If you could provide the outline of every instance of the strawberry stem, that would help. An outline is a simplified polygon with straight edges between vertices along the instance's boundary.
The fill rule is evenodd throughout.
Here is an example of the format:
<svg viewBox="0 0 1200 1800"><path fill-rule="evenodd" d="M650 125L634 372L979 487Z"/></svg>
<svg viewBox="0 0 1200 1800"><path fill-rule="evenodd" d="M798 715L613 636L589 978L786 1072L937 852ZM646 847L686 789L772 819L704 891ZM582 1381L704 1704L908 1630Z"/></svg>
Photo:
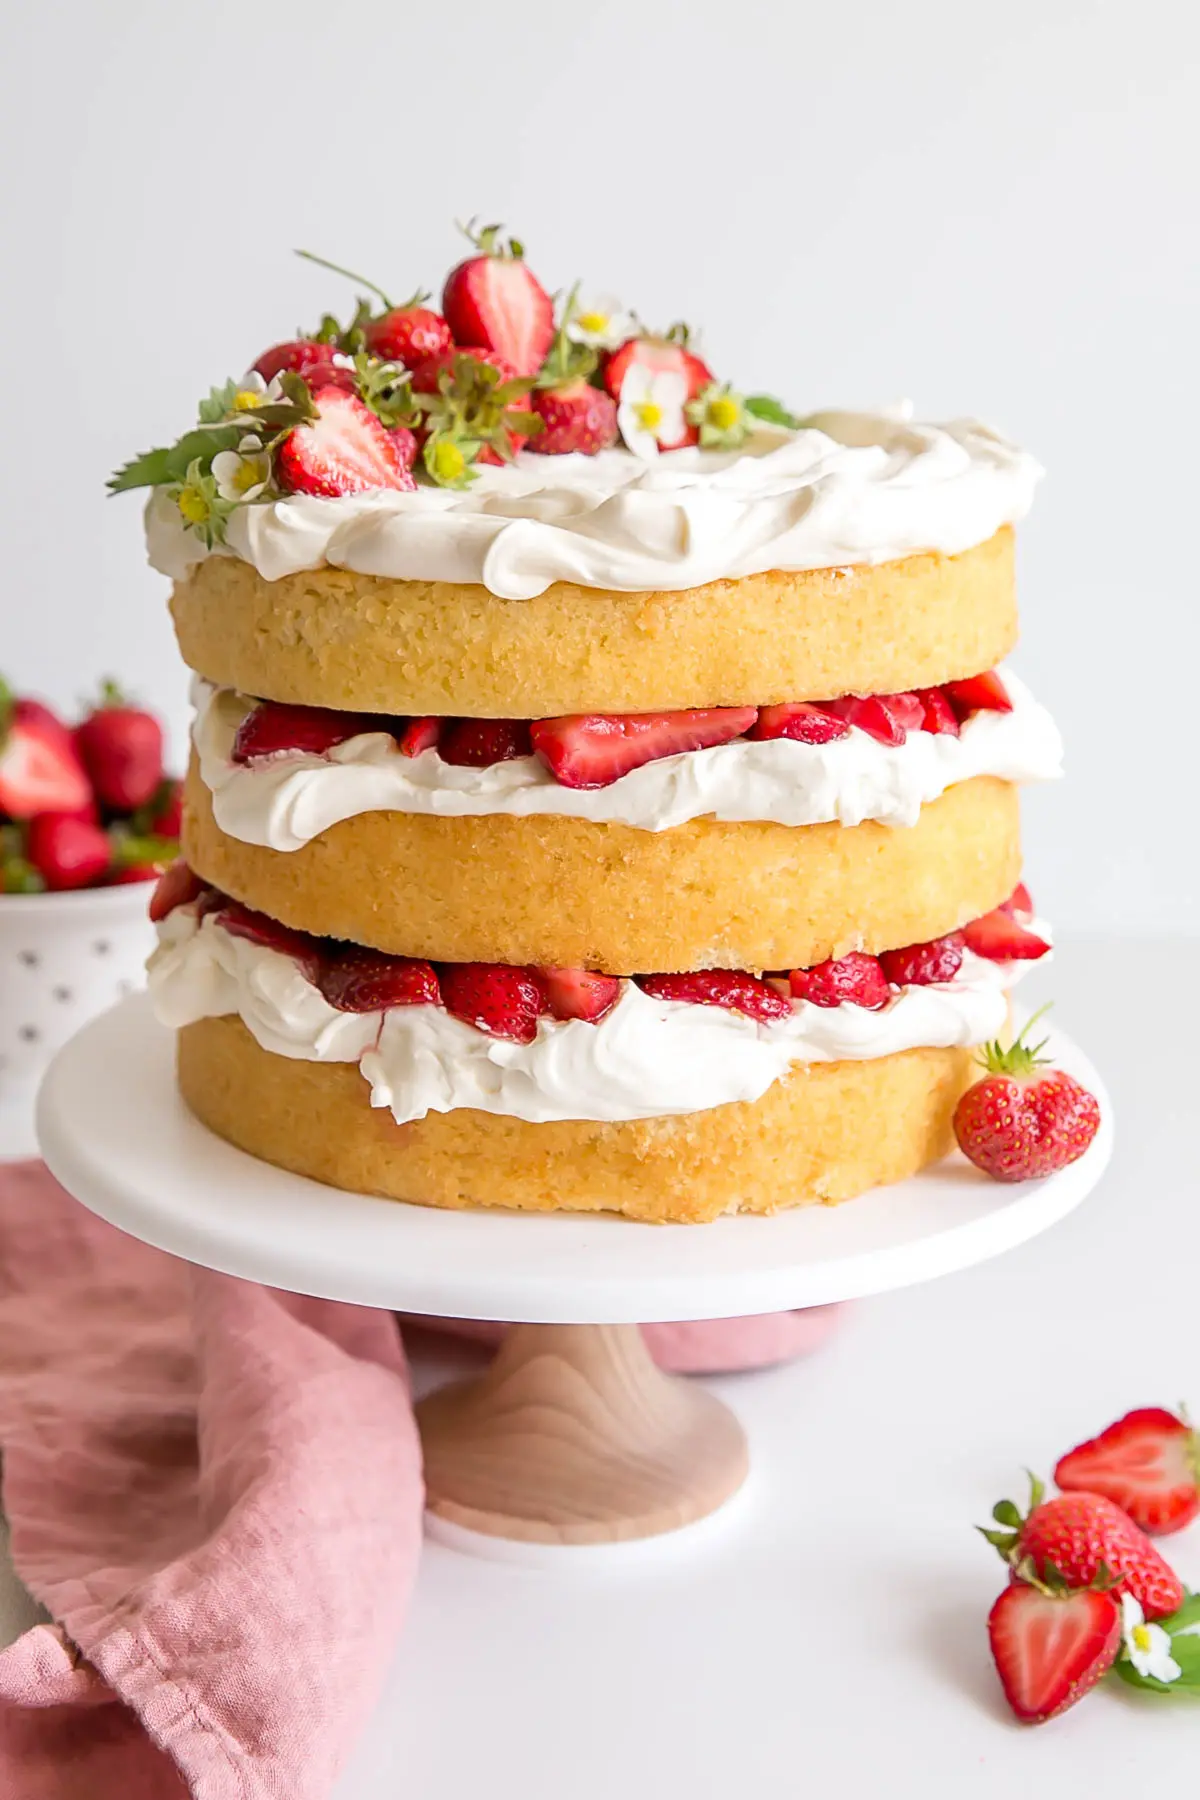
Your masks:
<svg viewBox="0 0 1200 1800"><path fill-rule="evenodd" d="M303 249L297 249L294 253L302 258L363 286L378 297L389 311L393 309L393 303L386 293L376 284L358 274L316 254Z"/></svg>
<svg viewBox="0 0 1200 1800"><path fill-rule="evenodd" d="M1025 1041L1026 1035L1040 1018L1051 1009L1052 1002L1047 1002L1030 1017L1009 1046L1005 1047L999 1039L982 1046L978 1060L989 1073L1019 1077L1031 1074L1034 1069L1045 1065L1047 1061L1042 1055L1049 1041L1048 1036L1032 1047Z"/></svg>

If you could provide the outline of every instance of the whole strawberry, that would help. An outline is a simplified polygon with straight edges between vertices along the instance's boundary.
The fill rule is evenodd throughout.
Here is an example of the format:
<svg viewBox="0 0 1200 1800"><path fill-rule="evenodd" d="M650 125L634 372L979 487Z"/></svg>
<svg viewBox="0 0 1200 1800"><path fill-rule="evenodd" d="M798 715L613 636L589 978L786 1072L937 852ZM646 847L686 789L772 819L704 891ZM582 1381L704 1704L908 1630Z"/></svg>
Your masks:
<svg viewBox="0 0 1200 1800"><path fill-rule="evenodd" d="M1001 1501L992 1511L999 1529L979 1528L1012 1569L1014 1581L1028 1577L1041 1581L1060 1582L1070 1589L1084 1589L1096 1584L1108 1587L1114 1594L1129 1593L1139 1601L1148 1620L1165 1616L1181 1606L1186 1594L1182 1583L1146 1535L1116 1504L1095 1493L1073 1492L1046 1498L1043 1483L1031 1476L1028 1514L1022 1515L1012 1501Z"/></svg>
<svg viewBox="0 0 1200 1800"><path fill-rule="evenodd" d="M1014 1182L1050 1175L1076 1161L1088 1149L1100 1125L1098 1100L1071 1075L1047 1065L1039 1054L1045 1043L1030 1048L1023 1039L1033 1020L1007 1049L997 1041L984 1047L980 1059L987 1073L961 1096L952 1121L959 1147L969 1160L995 1180Z"/></svg>
<svg viewBox="0 0 1200 1800"><path fill-rule="evenodd" d="M543 431L531 440L530 449L540 454L552 455L576 452L591 455L614 444L618 434L616 406L611 397L581 377L554 387L536 389L532 396L532 408L543 422Z"/></svg>
<svg viewBox="0 0 1200 1800"><path fill-rule="evenodd" d="M100 703L75 730L75 743L98 801L109 810L130 812L150 803L163 779L163 733L159 722L151 714L128 704L114 683L104 682Z"/></svg>

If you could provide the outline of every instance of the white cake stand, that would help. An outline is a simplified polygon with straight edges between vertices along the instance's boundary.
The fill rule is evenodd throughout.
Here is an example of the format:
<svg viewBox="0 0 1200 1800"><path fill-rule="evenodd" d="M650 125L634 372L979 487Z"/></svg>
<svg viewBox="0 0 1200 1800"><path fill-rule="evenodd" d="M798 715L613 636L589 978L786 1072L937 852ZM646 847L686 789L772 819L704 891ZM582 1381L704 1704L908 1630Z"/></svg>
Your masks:
<svg viewBox="0 0 1200 1800"><path fill-rule="evenodd" d="M437 1390L420 1407L430 1516L443 1538L504 1555L513 1545L598 1546L657 1537L708 1518L741 1488L749 1466L745 1440L734 1414L701 1386L658 1370L644 1349L638 1322L728 1317L807 1307L883 1292L968 1267L1014 1247L1058 1222L1091 1192L1112 1154L1111 1104L1095 1069L1064 1034L1052 1034L1050 1049L1101 1100L1102 1126L1086 1156L1054 1177L1013 1187L992 1183L956 1155L915 1178L833 1209L804 1208L770 1217L729 1218L704 1226L649 1226L605 1216L438 1211L335 1190L260 1162L211 1135L185 1108L174 1085L172 1039L137 995L88 1025L56 1056L38 1096L38 1132L45 1161L65 1187L102 1218L154 1246L203 1265L293 1291L427 1315L520 1321L484 1375Z"/></svg>

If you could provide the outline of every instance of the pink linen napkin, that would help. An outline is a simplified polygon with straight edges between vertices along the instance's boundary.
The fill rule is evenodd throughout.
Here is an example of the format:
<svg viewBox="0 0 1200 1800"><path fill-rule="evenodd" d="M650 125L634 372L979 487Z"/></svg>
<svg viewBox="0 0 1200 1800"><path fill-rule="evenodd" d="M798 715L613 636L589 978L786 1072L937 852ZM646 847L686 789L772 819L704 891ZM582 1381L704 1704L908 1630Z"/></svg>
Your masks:
<svg viewBox="0 0 1200 1800"><path fill-rule="evenodd" d="M13 1559L27 1586L53 1617L0 1653L0 1797L10 1800L323 1800L380 1693L415 1577L421 1537L422 1469L401 1336L391 1313L286 1294L189 1266L115 1231L73 1201L39 1162L0 1165L0 1444ZM647 1341L663 1366L691 1372L752 1368L807 1352L827 1334L833 1308L735 1321L646 1326ZM490 1340L504 1328L437 1323Z"/></svg>

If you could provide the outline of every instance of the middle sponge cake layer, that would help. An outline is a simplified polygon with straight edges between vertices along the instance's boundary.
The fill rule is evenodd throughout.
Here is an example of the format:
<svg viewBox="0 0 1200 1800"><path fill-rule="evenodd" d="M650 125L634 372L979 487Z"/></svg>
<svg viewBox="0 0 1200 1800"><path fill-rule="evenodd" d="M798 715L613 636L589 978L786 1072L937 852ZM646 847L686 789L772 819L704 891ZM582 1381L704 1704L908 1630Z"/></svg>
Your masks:
<svg viewBox="0 0 1200 1800"><path fill-rule="evenodd" d="M337 824L302 848L287 854L235 840L216 826L209 794L193 762L187 781L183 850L197 874L244 903L294 928L435 961L529 963L597 968L616 974L683 971L712 967L768 970L807 967L855 948L879 951L937 937L995 908L1011 893L1020 876L1018 793L1014 785L985 776L963 782L924 808L914 827L822 824L807 827L700 820L659 833L559 816L435 818L395 812L366 813Z"/></svg>

